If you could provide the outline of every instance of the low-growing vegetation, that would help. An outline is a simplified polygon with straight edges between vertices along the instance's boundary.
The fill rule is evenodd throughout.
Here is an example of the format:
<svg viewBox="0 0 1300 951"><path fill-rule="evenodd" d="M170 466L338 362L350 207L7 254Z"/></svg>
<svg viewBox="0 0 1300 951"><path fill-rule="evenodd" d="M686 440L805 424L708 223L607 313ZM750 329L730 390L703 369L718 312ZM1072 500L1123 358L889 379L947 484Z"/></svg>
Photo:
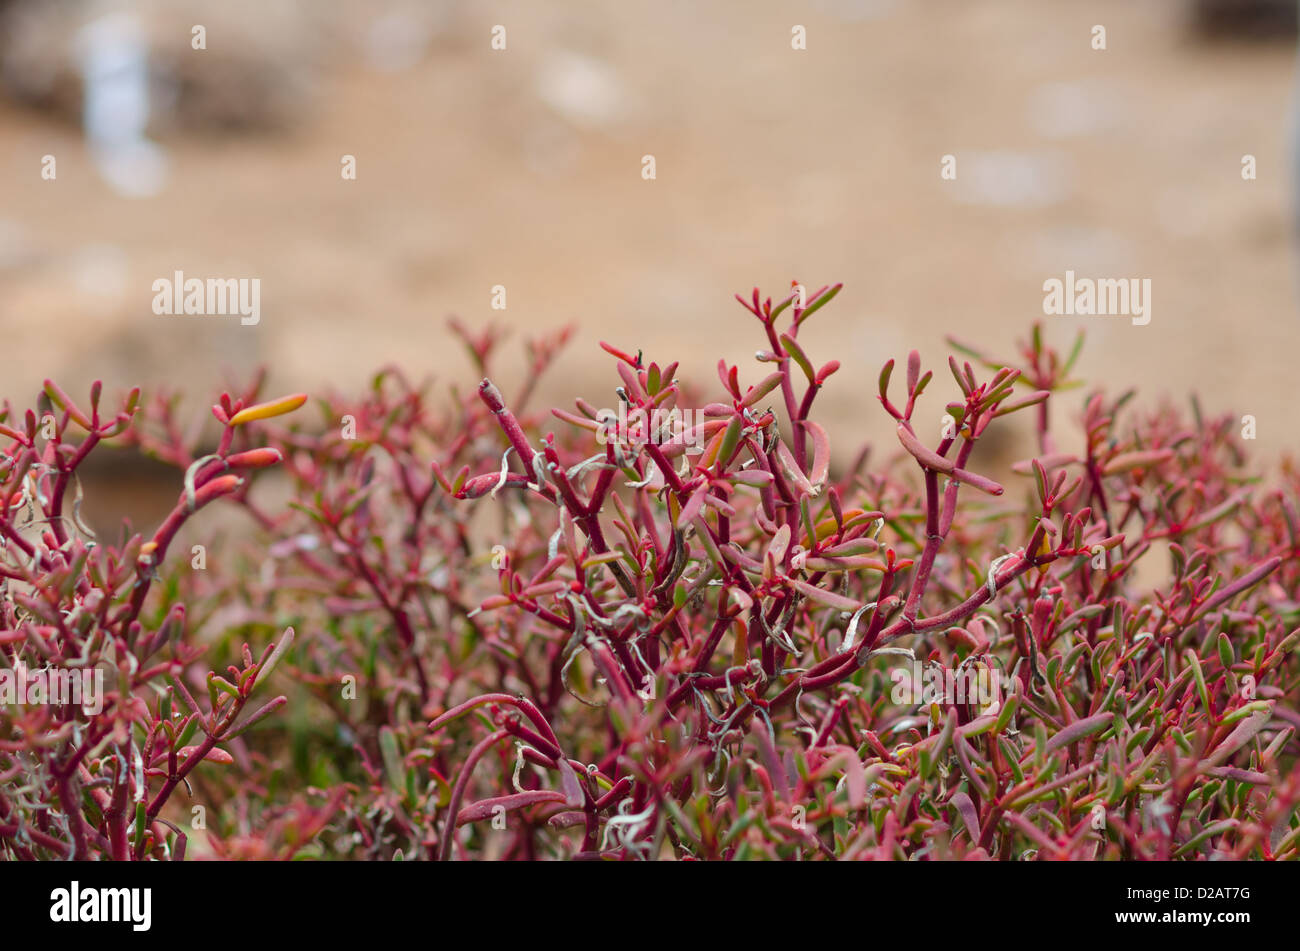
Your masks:
<svg viewBox="0 0 1300 951"><path fill-rule="evenodd" d="M0 417L0 668L104 670L102 709L14 697L0 704L0 854L13 858L678 859L1278 859L1300 855L1297 683L1299 475L1287 464L1275 479L1249 467L1233 416L1144 408L1132 393L1086 397L1078 445L1053 430L1056 395L1072 387L1081 338L1067 356L1045 345L1038 327L1006 362L962 343L937 375L914 353L880 371L875 400L896 425L896 445L841 449L816 420L817 396L841 368L805 352L799 330L839 293L837 284L805 296L739 298L759 331L758 369L718 363L718 381L683 381L667 357L609 345L610 391L548 412L534 409L534 387L568 338L566 332L528 343L528 373L512 380L495 372L500 335L455 327L483 380L476 388L437 388L385 369L364 394L259 401L259 384L215 404L216 435L178 419L174 401L131 394L107 411L98 385L80 402L50 383L33 410ZM154 532L95 539L81 518L79 466L110 441L176 466L175 509ZM999 482L981 469L980 439L1013 412L1032 419L1038 450ZM253 529L199 557L172 543L211 507L243 510ZM1160 568L1154 588L1137 579L1138 564Z"/></svg>

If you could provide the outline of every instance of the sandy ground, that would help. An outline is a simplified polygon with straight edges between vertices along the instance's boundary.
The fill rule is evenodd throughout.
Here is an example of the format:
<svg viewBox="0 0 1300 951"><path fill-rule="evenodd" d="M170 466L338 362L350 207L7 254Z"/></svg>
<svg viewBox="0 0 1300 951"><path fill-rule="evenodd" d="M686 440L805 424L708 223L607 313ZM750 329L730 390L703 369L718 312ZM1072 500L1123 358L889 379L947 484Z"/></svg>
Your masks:
<svg viewBox="0 0 1300 951"><path fill-rule="evenodd" d="M808 325L804 340L816 363L835 357L846 366L822 397L835 436L885 433L871 396L880 363L915 346L936 369L946 360L945 332L980 340L1007 354L1037 318L1063 344L1082 326L1090 334L1080 370L1092 382L1180 399L1198 389L1207 408L1255 415L1261 450L1271 454L1294 444L1297 327L1290 204L1293 170L1287 146L1294 49L1290 44L1212 45L1190 39L1179 2L942 0L622 4L577 0L563 4L499 3L489 12L465 4L432 33L415 65L379 70L344 38L297 128L278 133L168 137L171 180L156 198L119 198L98 178L76 127L8 103L0 107L0 393L26 405L46 375L80 391L98 376L110 386L179 386L206 406L225 370L269 363L276 390L357 387L384 361L472 383L470 364L444 331L451 312L475 326L496 319L521 336L577 321L580 331L542 391L567 406L580 393L602 406L616 381L598 338L672 361L707 385L721 356L759 376L756 328L732 292L845 281L840 299ZM178 270L195 277L260 277L263 319L255 328L230 320L155 316L151 283ZM1043 316L1043 282L1072 268L1080 276L1150 278L1152 321ZM489 48L494 23L508 27L507 50ZM357 156L357 180L340 178L341 155ZM58 156L58 179L41 180L44 154ZM957 157L957 181L940 179L943 155ZM793 24L807 27L807 50L791 50ZM1092 25L1106 26L1107 50L1090 48ZM491 310L491 288L507 287L507 309ZM1244 154L1256 156L1258 179L1242 180ZM642 180L644 154L655 155L657 179Z"/></svg>

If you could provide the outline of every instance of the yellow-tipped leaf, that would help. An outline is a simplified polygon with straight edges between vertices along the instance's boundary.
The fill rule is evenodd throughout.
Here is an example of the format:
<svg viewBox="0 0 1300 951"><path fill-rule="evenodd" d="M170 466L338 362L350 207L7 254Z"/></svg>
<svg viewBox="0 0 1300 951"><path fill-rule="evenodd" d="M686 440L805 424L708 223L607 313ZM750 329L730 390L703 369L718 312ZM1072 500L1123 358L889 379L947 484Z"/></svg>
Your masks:
<svg viewBox="0 0 1300 951"><path fill-rule="evenodd" d="M235 426L254 421L280 416L294 411L301 407L308 398L306 394L297 394L258 404L242 409L231 418L230 425Z"/></svg>

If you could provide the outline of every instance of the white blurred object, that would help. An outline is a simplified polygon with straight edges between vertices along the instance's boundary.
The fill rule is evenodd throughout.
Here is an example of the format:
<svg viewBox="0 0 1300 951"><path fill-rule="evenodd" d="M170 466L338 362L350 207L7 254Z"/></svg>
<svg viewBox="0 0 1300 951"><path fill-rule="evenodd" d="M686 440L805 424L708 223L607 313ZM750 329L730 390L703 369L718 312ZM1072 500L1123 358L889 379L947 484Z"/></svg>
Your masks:
<svg viewBox="0 0 1300 951"><path fill-rule="evenodd" d="M1028 107L1030 123L1039 134L1055 139L1090 135L1103 131L1114 124L1118 114L1117 98L1097 80L1068 82L1052 82L1039 85L1032 91Z"/></svg>
<svg viewBox="0 0 1300 951"><path fill-rule="evenodd" d="M120 194L129 197L146 197L157 194L167 182L168 162L164 151L145 137L149 119L149 66L146 37L137 18L120 13L99 17L79 29L75 44L84 85L82 120L88 146L100 175Z"/></svg>
<svg viewBox="0 0 1300 951"><path fill-rule="evenodd" d="M426 54L436 35L443 31L450 12L446 4L429 3L414 6L404 5L393 8L375 18L366 32L364 46L367 60L373 68L387 72L396 72L415 67Z"/></svg>
<svg viewBox="0 0 1300 951"><path fill-rule="evenodd" d="M576 125L589 128L606 126L626 116L628 104L624 89L616 71L604 62L571 52L557 52L549 55L542 64L536 84L539 97L549 106L563 117Z"/></svg>
<svg viewBox="0 0 1300 951"><path fill-rule="evenodd" d="M1053 152L1039 151L1035 152L989 151L983 152L961 151L957 153L957 173L954 196L960 203L1006 207L1042 207L1059 203L1069 195L1072 174L1065 156Z"/></svg>

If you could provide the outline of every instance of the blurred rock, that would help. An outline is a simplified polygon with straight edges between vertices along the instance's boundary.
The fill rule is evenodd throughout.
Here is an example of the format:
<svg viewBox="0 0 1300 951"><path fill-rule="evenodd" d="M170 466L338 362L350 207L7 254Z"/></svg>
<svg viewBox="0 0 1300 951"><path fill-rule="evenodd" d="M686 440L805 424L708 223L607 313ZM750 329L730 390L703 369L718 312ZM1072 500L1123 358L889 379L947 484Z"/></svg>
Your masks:
<svg viewBox="0 0 1300 951"><path fill-rule="evenodd" d="M1193 26L1206 36L1245 38L1273 38L1293 36L1297 32L1298 18L1298 6L1295 0L1193 0L1191 5Z"/></svg>
<svg viewBox="0 0 1300 951"><path fill-rule="evenodd" d="M120 40L124 22L138 25L149 75L148 130L155 135L181 130L244 129L275 129L290 126L311 104L320 63L322 25L307 3L293 0L272 3L232 0L217 5L189 0L141 0L133 3L87 0L9 0L0 10L0 82L11 97L80 120L85 102L83 79L87 46L103 46L94 24L114 23ZM205 28L205 49L194 49L192 42L194 26Z"/></svg>

